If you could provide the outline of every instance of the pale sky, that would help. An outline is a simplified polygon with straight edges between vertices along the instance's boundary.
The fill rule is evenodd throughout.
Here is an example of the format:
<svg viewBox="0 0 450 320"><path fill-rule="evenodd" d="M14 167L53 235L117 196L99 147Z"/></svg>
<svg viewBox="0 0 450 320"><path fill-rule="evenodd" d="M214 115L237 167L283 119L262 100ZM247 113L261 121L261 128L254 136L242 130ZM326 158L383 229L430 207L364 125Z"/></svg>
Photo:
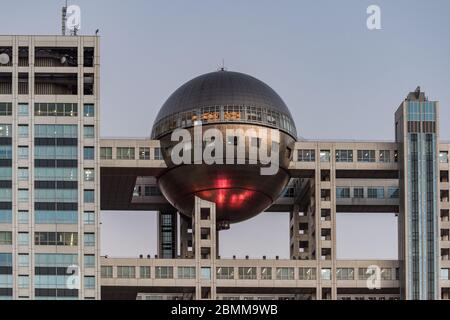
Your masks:
<svg viewBox="0 0 450 320"><path fill-rule="evenodd" d="M310 139L394 140L394 112L407 93L420 84L431 100L439 100L441 105L441 138L449 140L450 98L450 1L376 0L312 0L308 1L232 0L168 0L160 1L76 0L68 3L80 5L82 12L81 34L92 34L99 27L101 38L101 133L103 137L148 137L158 109L173 91L186 81L200 74L216 70L224 58L227 69L250 74L265 82L278 92L291 110L300 136ZM341 214L338 219L338 258L397 258L396 221L392 214L357 215ZM221 256L289 256L288 214L265 213L251 220L232 226L231 230L221 233ZM140 254L156 254L156 213L102 212L102 254L113 256L136 256ZM44 0L36 1L15 0L1 3L1 34L60 34L60 12L63 1ZM381 30L369 31L366 26L366 9L371 3L381 7Z"/></svg>

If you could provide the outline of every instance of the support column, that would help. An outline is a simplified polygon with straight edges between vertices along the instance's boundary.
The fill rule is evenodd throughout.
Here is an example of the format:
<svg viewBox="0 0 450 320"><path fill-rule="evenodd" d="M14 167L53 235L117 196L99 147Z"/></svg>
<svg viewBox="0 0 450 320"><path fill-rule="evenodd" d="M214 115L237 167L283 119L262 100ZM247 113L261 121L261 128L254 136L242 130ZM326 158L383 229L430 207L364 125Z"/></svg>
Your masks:
<svg viewBox="0 0 450 320"><path fill-rule="evenodd" d="M209 202L196 197L195 198L195 207L192 217L194 252L196 267L196 284L195 297L197 300L206 299L216 299L216 264L217 250L216 237L217 233L216 222L216 210L215 203Z"/></svg>
<svg viewBox="0 0 450 320"><path fill-rule="evenodd" d="M177 257L177 211L159 211L158 214L158 257L165 259L172 259Z"/></svg>

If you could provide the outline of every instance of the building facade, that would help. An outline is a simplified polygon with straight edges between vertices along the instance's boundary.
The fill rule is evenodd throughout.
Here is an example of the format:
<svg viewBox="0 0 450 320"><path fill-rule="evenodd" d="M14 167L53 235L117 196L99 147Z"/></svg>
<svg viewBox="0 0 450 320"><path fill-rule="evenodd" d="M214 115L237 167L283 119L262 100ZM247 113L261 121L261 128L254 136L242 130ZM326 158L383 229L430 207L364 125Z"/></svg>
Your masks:
<svg viewBox="0 0 450 320"><path fill-rule="evenodd" d="M167 168L160 139L100 139L99 134L100 99L99 94L99 38L87 36L0 36L0 61L0 299L11 299L450 299L449 143L441 142L439 135L439 103L428 100L420 90L410 93L395 113L395 140L391 142L297 140L290 151L291 160L287 169L291 181L266 212L289 212L290 259L252 257L225 259L220 257L218 246L220 234L228 229L216 219L216 204L196 197L192 216L183 215L168 202L158 187L158 178ZM347 212L364 213L386 212L398 215L399 260L338 260L336 254L336 214ZM100 210L136 211L158 211L158 255L130 258L100 257ZM254 109L243 108L239 113L254 121ZM211 121L224 120L222 113Z"/></svg>

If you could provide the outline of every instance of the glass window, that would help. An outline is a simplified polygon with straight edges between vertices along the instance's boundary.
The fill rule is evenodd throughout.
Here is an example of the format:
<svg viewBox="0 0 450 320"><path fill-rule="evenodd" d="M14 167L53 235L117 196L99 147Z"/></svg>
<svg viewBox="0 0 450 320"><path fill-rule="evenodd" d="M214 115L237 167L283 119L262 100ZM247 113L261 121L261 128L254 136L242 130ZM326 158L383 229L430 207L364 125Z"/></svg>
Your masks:
<svg viewBox="0 0 450 320"><path fill-rule="evenodd" d="M139 150L139 159L142 160L150 160L150 148L148 147L140 147Z"/></svg>
<svg viewBox="0 0 450 320"><path fill-rule="evenodd" d="M11 116L12 114L12 103L0 103L0 116Z"/></svg>
<svg viewBox="0 0 450 320"><path fill-rule="evenodd" d="M100 151L100 155L101 159L112 159L112 147L101 147Z"/></svg>
<svg viewBox="0 0 450 320"><path fill-rule="evenodd" d="M84 288L87 289L95 289L95 277L93 276L84 276Z"/></svg>
<svg viewBox="0 0 450 320"><path fill-rule="evenodd" d="M24 159L28 160L29 156L29 150L28 146L19 146L18 149L18 158L20 159Z"/></svg>
<svg viewBox="0 0 450 320"><path fill-rule="evenodd" d="M256 271L256 267L239 267L238 269L238 273L239 279L256 279L257 276Z"/></svg>
<svg viewBox="0 0 450 320"><path fill-rule="evenodd" d="M35 245L50 246L78 246L78 232L35 232L34 239L35 237Z"/></svg>
<svg viewBox="0 0 450 320"><path fill-rule="evenodd" d="M367 191L368 195L368 198L375 199L384 199L384 188L382 187L369 187Z"/></svg>
<svg viewBox="0 0 450 320"><path fill-rule="evenodd" d="M90 225L95 224L95 212L91 211L86 211L83 216L84 224L86 224Z"/></svg>
<svg viewBox="0 0 450 320"><path fill-rule="evenodd" d="M270 267L261 267L261 279L264 280L271 280L272 278L272 268Z"/></svg>
<svg viewBox="0 0 450 320"><path fill-rule="evenodd" d="M18 168L18 180L21 181L28 181L29 177L29 172L28 168Z"/></svg>
<svg viewBox="0 0 450 320"><path fill-rule="evenodd" d="M95 234L93 233L84 233L84 245L87 246L95 246Z"/></svg>
<svg viewBox="0 0 450 320"><path fill-rule="evenodd" d="M353 190L353 197L356 198L364 198L364 188L362 187L354 187Z"/></svg>
<svg viewBox="0 0 450 320"><path fill-rule="evenodd" d="M94 147L84 147L84 160L94 160Z"/></svg>
<svg viewBox="0 0 450 320"><path fill-rule="evenodd" d="M336 153L336 162L353 162L353 150L337 150Z"/></svg>
<svg viewBox="0 0 450 320"><path fill-rule="evenodd" d="M29 114L29 109L28 104L24 103L20 103L19 105L18 103L18 115L21 116L28 116Z"/></svg>
<svg viewBox="0 0 450 320"><path fill-rule="evenodd" d="M201 279L204 280L210 280L211 278L211 268L209 267L201 267Z"/></svg>
<svg viewBox="0 0 450 320"><path fill-rule="evenodd" d="M354 280L354 269L352 268L337 268L336 273L336 279L339 280Z"/></svg>
<svg viewBox="0 0 450 320"><path fill-rule="evenodd" d="M84 125L84 138L94 138L95 136L95 127L92 125Z"/></svg>
<svg viewBox="0 0 450 320"><path fill-rule="evenodd" d="M84 190L84 203L93 203L95 202L94 195L94 190Z"/></svg>
<svg viewBox="0 0 450 320"><path fill-rule="evenodd" d="M23 125L18 125L18 137L23 138L27 138L28 136L28 125L25 125L21 124Z"/></svg>
<svg viewBox="0 0 450 320"><path fill-rule="evenodd" d="M29 212L27 211L19 211L18 214L18 220L19 224L28 224L29 222Z"/></svg>
<svg viewBox="0 0 450 320"><path fill-rule="evenodd" d="M0 124L0 137L11 137L12 135L12 126L9 124Z"/></svg>
<svg viewBox="0 0 450 320"><path fill-rule="evenodd" d="M218 279L234 279L234 267L219 267L217 268L216 277Z"/></svg>
<svg viewBox="0 0 450 320"><path fill-rule="evenodd" d="M12 243L12 232L8 231L0 231L0 245L11 245Z"/></svg>
<svg viewBox="0 0 450 320"><path fill-rule="evenodd" d="M18 278L18 287L22 289L26 289L29 288L29 276L27 275L19 275Z"/></svg>
<svg viewBox="0 0 450 320"><path fill-rule="evenodd" d="M95 267L95 255L84 255L84 266L87 267L93 267L91 268Z"/></svg>
<svg viewBox="0 0 450 320"><path fill-rule="evenodd" d="M29 190L27 189L19 189L18 192L18 198L19 202L28 202L29 196Z"/></svg>
<svg viewBox="0 0 450 320"><path fill-rule="evenodd" d="M18 234L18 238L17 238L19 246L20 245L29 245L29 233L27 232L19 232Z"/></svg>
<svg viewBox="0 0 450 320"><path fill-rule="evenodd" d="M94 117L95 113L94 105L92 104L84 104L84 106L83 113L85 117Z"/></svg>
<svg viewBox="0 0 450 320"><path fill-rule="evenodd" d="M316 269L314 268L299 268L299 280L316 280Z"/></svg>
<svg viewBox="0 0 450 320"><path fill-rule="evenodd" d="M350 188L348 187L337 187L336 190L336 198L350 198Z"/></svg>
<svg viewBox="0 0 450 320"><path fill-rule="evenodd" d="M440 273L440 279L443 280L450 280L450 271L449 273L450 269L448 268L441 268Z"/></svg>
<svg viewBox="0 0 450 320"><path fill-rule="evenodd" d="M391 155L390 150L380 150L379 153L379 162L384 163L389 163Z"/></svg>
<svg viewBox="0 0 450 320"><path fill-rule="evenodd" d="M148 279L152 277L151 276L150 266L140 266L140 278L144 279Z"/></svg>
<svg viewBox="0 0 450 320"><path fill-rule="evenodd" d="M303 162L314 162L315 160L315 150L311 149L299 149L298 152L298 161Z"/></svg>
<svg viewBox="0 0 450 320"><path fill-rule="evenodd" d="M84 168L84 181L94 181L94 169L90 168L86 168L85 170Z"/></svg>
<svg viewBox="0 0 450 320"><path fill-rule="evenodd" d="M320 150L320 161L323 162L330 162L330 150Z"/></svg>
<svg viewBox="0 0 450 320"><path fill-rule="evenodd" d="M398 187L388 187L387 193L387 197L391 199L395 199L399 198L399 193L400 191Z"/></svg>
<svg viewBox="0 0 450 320"><path fill-rule="evenodd" d="M439 154L439 162L442 163L448 163L448 152L446 151L440 151Z"/></svg>
<svg viewBox="0 0 450 320"><path fill-rule="evenodd" d="M373 150L358 150L357 153L357 161L360 162L375 162L375 151Z"/></svg>
<svg viewBox="0 0 450 320"><path fill-rule="evenodd" d="M370 270L366 268L359 268L358 271L358 279L361 280L365 280L369 279L369 277L376 271L374 270Z"/></svg>
<svg viewBox="0 0 450 320"><path fill-rule="evenodd" d="M154 159L157 160L163 160L162 151L161 153L161 148L157 147L155 148L154 149Z"/></svg>
<svg viewBox="0 0 450 320"><path fill-rule="evenodd" d="M35 103L34 112L36 116L59 116L76 117L78 114L78 107L76 103Z"/></svg>
<svg viewBox="0 0 450 320"><path fill-rule="evenodd" d="M182 267L178 267L178 278L181 279L195 279L196 274L195 273L195 267L190 267L184 266Z"/></svg>
<svg viewBox="0 0 450 320"><path fill-rule="evenodd" d="M390 268L381 268L381 280L385 280L387 281L392 280L392 269Z"/></svg>
<svg viewBox="0 0 450 320"><path fill-rule="evenodd" d="M29 255L27 254L19 254L18 257L18 263L19 267L28 267L29 265Z"/></svg>
<svg viewBox="0 0 450 320"><path fill-rule="evenodd" d="M101 278L113 278L113 267L111 266L101 266Z"/></svg>
<svg viewBox="0 0 450 320"><path fill-rule="evenodd" d="M332 276L331 278L331 269L329 268L322 268L321 271L321 279L324 280L331 280Z"/></svg>
<svg viewBox="0 0 450 320"><path fill-rule="evenodd" d="M133 147L117 147L116 152L117 152L116 157L117 159L124 160L131 160L135 159L135 148Z"/></svg>
<svg viewBox="0 0 450 320"><path fill-rule="evenodd" d="M276 279L279 280L293 280L294 278L294 268L288 267L280 267L276 268Z"/></svg>
<svg viewBox="0 0 450 320"><path fill-rule="evenodd" d="M158 279L172 279L173 277L173 267L165 266L156 266L155 269L155 277Z"/></svg>

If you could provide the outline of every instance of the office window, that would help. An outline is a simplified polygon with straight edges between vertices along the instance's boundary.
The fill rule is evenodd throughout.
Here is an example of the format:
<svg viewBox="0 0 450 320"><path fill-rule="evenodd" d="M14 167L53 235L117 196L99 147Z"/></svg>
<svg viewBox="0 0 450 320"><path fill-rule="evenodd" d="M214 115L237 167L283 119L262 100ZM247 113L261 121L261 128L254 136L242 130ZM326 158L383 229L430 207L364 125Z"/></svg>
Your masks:
<svg viewBox="0 0 450 320"><path fill-rule="evenodd" d="M261 267L261 279L264 280L271 280L272 278L272 268L270 267Z"/></svg>
<svg viewBox="0 0 450 320"><path fill-rule="evenodd" d="M29 130L28 125L26 125L20 124L22 125L18 125L18 137L23 138L28 138L29 132L28 134Z"/></svg>
<svg viewBox="0 0 450 320"><path fill-rule="evenodd" d="M392 269L390 268L381 268L381 280L392 280Z"/></svg>
<svg viewBox="0 0 450 320"><path fill-rule="evenodd" d="M369 187L367 191L368 195L368 198L375 199L384 199L384 188L382 187Z"/></svg>
<svg viewBox="0 0 450 320"><path fill-rule="evenodd" d="M140 147L139 150L139 159L142 160L150 160L150 148L148 147Z"/></svg>
<svg viewBox="0 0 450 320"><path fill-rule="evenodd" d="M151 271L150 266L140 266L140 278L144 279L148 279L151 278Z"/></svg>
<svg viewBox="0 0 450 320"><path fill-rule="evenodd" d="M112 159L112 147L101 147L100 151L100 155L101 159Z"/></svg>
<svg viewBox="0 0 450 320"><path fill-rule="evenodd" d="M111 266L101 266L101 278L113 278L113 267Z"/></svg>
<svg viewBox="0 0 450 320"><path fill-rule="evenodd" d="M93 104L84 104L83 111L84 117L94 117L95 113L95 109Z"/></svg>
<svg viewBox="0 0 450 320"><path fill-rule="evenodd" d="M350 188L348 187L337 187L336 190L336 198L350 198Z"/></svg>
<svg viewBox="0 0 450 320"><path fill-rule="evenodd" d="M18 257L18 263L19 267L28 267L29 265L29 255L27 254L19 254Z"/></svg>
<svg viewBox="0 0 450 320"><path fill-rule="evenodd" d="M29 276L27 275L19 275L18 278L18 287L22 289L26 289L29 288Z"/></svg>
<svg viewBox="0 0 450 320"><path fill-rule="evenodd" d="M337 268L336 273L336 279L339 280L354 280L354 269L352 268Z"/></svg>
<svg viewBox="0 0 450 320"><path fill-rule="evenodd" d="M448 268L441 268L440 273L440 279L443 280L450 280L450 269Z"/></svg>
<svg viewBox="0 0 450 320"><path fill-rule="evenodd" d="M360 162L375 162L375 150L358 150L357 153L357 161Z"/></svg>
<svg viewBox="0 0 450 320"><path fill-rule="evenodd" d="M84 138L94 138L95 136L95 127L92 125L84 125L83 130L84 128Z"/></svg>
<svg viewBox="0 0 450 320"><path fill-rule="evenodd" d="M19 232L18 235L17 240L19 245L25 245L23 246L29 245L29 233L27 232Z"/></svg>
<svg viewBox="0 0 450 320"><path fill-rule="evenodd" d="M332 278L331 273L331 269L329 268L322 268L321 271L321 279L324 280L331 280Z"/></svg>
<svg viewBox="0 0 450 320"><path fill-rule="evenodd" d="M181 279L195 279L195 276L196 272L195 267L189 267L185 266L187 267L178 267L178 278Z"/></svg>
<svg viewBox="0 0 450 320"><path fill-rule="evenodd" d="M84 266L87 267L95 267L95 255L88 254L90 255L84 255Z"/></svg>
<svg viewBox="0 0 450 320"><path fill-rule="evenodd" d="M156 279L172 279L173 277L173 267L165 266L156 266L155 269L155 275Z"/></svg>
<svg viewBox="0 0 450 320"><path fill-rule="evenodd" d="M216 273L216 278L219 279L234 279L234 267L218 267Z"/></svg>
<svg viewBox="0 0 450 320"><path fill-rule="evenodd" d="M330 156L330 150L320 150L320 161L323 162L330 162L331 157Z"/></svg>
<svg viewBox="0 0 450 320"><path fill-rule="evenodd" d="M311 149L299 149L298 152L298 161L303 162L314 162L315 160L315 150Z"/></svg>
<svg viewBox="0 0 450 320"><path fill-rule="evenodd" d="M238 275L239 279L255 279L257 278L256 267L239 267L238 270Z"/></svg>
<svg viewBox="0 0 450 320"><path fill-rule="evenodd" d="M84 190L84 203L93 203L95 202L94 195L94 190Z"/></svg>
<svg viewBox="0 0 450 320"><path fill-rule="evenodd" d="M440 151L439 154L439 162L442 163L448 163L448 152L446 151Z"/></svg>
<svg viewBox="0 0 450 320"><path fill-rule="evenodd" d="M12 137L12 126L9 124L0 124L0 137Z"/></svg>
<svg viewBox="0 0 450 320"><path fill-rule="evenodd" d="M353 162L353 150L337 150L336 153L336 162Z"/></svg>
<svg viewBox="0 0 450 320"><path fill-rule="evenodd" d="M303 267L305 268L299 268L299 280L316 280L316 268L309 268Z"/></svg>
<svg viewBox="0 0 450 320"><path fill-rule="evenodd" d="M94 147L84 147L84 160L94 160Z"/></svg>
<svg viewBox="0 0 450 320"><path fill-rule="evenodd" d="M28 160L29 156L29 150L28 146L19 146L18 149L18 158L20 159L24 159Z"/></svg>
<svg viewBox="0 0 450 320"><path fill-rule="evenodd" d="M95 224L95 212L91 211L86 211L85 213L84 211L83 218L84 224L90 225Z"/></svg>
<svg viewBox="0 0 450 320"><path fill-rule="evenodd" d="M11 245L12 243L12 232L8 231L0 231L0 245Z"/></svg>
<svg viewBox="0 0 450 320"><path fill-rule="evenodd" d="M93 233L84 233L84 245L87 246L95 246L95 234Z"/></svg>
<svg viewBox="0 0 450 320"><path fill-rule="evenodd" d="M84 276L84 288L87 289L95 289L95 277L93 276Z"/></svg>
<svg viewBox="0 0 450 320"><path fill-rule="evenodd" d="M358 268L358 280L365 280L369 279L369 277L375 272L366 268Z"/></svg>
<svg viewBox="0 0 450 320"><path fill-rule="evenodd" d="M50 246L78 246L78 232L35 232L34 237L35 241L35 245Z"/></svg>
<svg viewBox="0 0 450 320"><path fill-rule="evenodd" d="M27 189L19 189L18 192L18 201L21 202L28 202L29 196L29 190Z"/></svg>
<svg viewBox="0 0 450 320"><path fill-rule="evenodd" d="M18 168L17 175L18 173L18 180L21 181L28 181L29 177L29 172L28 168Z"/></svg>
<svg viewBox="0 0 450 320"><path fill-rule="evenodd" d="M19 103L21 104L18 104L18 115L21 116L28 116L29 114L29 108L28 104L23 103Z"/></svg>
<svg viewBox="0 0 450 320"><path fill-rule="evenodd" d="M364 198L364 188L362 187L354 187L353 190L353 197L356 198Z"/></svg>
<svg viewBox="0 0 450 320"><path fill-rule="evenodd" d="M76 103L35 103L34 112L35 116L56 116L63 117L61 116L73 117L77 117L78 113L78 107Z"/></svg>
<svg viewBox="0 0 450 320"><path fill-rule="evenodd" d="M88 168L84 169L84 181L94 181L94 169L92 168Z"/></svg>
<svg viewBox="0 0 450 320"><path fill-rule="evenodd" d="M279 280L293 280L294 278L294 268L288 267L280 267L276 268L276 279Z"/></svg>
<svg viewBox="0 0 450 320"><path fill-rule="evenodd" d="M391 155L390 150L380 150L379 153L379 162L384 163L388 163L392 160L390 160Z"/></svg>
<svg viewBox="0 0 450 320"><path fill-rule="evenodd" d="M18 220L19 224L28 224L29 222L29 212L27 211L19 211L18 214Z"/></svg>
<svg viewBox="0 0 450 320"><path fill-rule="evenodd" d="M211 268L209 267L201 267L200 274L201 279L204 280L210 280L211 278Z"/></svg>
<svg viewBox="0 0 450 320"><path fill-rule="evenodd" d="M387 197L391 199L398 199L400 191L398 187L388 187L387 193Z"/></svg>
<svg viewBox="0 0 450 320"><path fill-rule="evenodd" d="M394 162L398 162L399 154L398 155L398 150L395 150L394 153Z"/></svg>
<svg viewBox="0 0 450 320"><path fill-rule="evenodd" d="M163 160L162 151L161 153L161 148L157 147L155 148L154 149L154 160Z"/></svg>
<svg viewBox="0 0 450 320"><path fill-rule="evenodd" d="M117 159L122 160L131 160L135 159L135 148L133 147L117 147L116 152L117 152L116 157Z"/></svg>
<svg viewBox="0 0 450 320"><path fill-rule="evenodd" d="M11 116L12 114L12 103L0 103L0 116Z"/></svg>

